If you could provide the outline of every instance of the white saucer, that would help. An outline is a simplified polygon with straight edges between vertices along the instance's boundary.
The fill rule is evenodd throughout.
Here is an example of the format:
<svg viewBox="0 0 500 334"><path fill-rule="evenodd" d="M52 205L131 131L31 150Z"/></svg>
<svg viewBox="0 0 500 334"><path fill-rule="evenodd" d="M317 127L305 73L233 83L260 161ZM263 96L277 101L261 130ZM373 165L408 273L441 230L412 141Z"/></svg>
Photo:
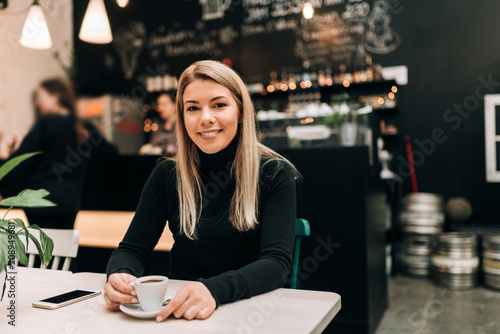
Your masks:
<svg viewBox="0 0 500 334"><path fill-rule="evenodd" d="M121 304L119 308L122 312L130 316L141 319L152 319L156 318L156 315L162 310L152 311L146 312L142 310L139 304L135 304ZM171 299L174 297L172 296L168 296L164 299Z"/></svg>

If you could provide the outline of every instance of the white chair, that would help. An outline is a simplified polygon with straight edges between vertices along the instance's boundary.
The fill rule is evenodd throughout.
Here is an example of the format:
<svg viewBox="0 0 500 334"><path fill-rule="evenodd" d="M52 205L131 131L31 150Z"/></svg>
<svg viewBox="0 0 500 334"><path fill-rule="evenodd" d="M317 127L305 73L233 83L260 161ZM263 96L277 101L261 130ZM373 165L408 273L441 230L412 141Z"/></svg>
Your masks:
<svg viewBox="0 0 500 334"><path fill-rule="evenodd" d="M58 229L43 229L41 230L48 235L54 242L53 257L52 264L50 268L52 270L58 270L61 258L65 258L61 271L69 271L71 260L77 256L79 245L80 232L76 230ZM28 268L33 268L36 256L38 256L38 250L30 238L29 242L27 255L29 254ZM28 231L39 240L39 231L31 229ZM25 243L25 238L21 237L20 239ZM40 266L43 267L43 262ZM17 266L17 259L16 264Z"/></svg>
<svg viewBox="0 0 500 334"><path fill-rule="evenodd" d="M61 270L65 271L69 271L71 260L77 256L79 245L80 233L78 230L56 229L42 229L54 242L53 258L51 270L58 270L61 258L64 258L63 266ZM28 267L33 268L35 260L38 255L38 251L35 245L30 238L27 253L29 256L28 263ZM30 226L28 220L23 210L21 209L13 209L8 212L7 219L12 218L20 218L24 222L26 226ZM29 232L39 240L39 232L33 229L29 229ZM7 210L2 208L0 211L0 217L3 217ZM26 239L22 235L20 240L24 243ZM15 261L16 266L19 264L17 258Z"/></svg>

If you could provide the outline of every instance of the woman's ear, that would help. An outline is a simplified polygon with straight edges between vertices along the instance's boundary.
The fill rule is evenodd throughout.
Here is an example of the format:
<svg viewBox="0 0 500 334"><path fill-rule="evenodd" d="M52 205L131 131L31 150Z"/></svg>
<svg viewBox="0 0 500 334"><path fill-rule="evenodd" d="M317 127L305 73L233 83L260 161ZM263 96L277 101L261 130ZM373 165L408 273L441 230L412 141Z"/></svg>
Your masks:
<svg viewBox="0 0 500 334"><path fill-rule="evenodd" d="M242 116L242 112L239 112L238 123L241 124L243 123Z"/></svg>

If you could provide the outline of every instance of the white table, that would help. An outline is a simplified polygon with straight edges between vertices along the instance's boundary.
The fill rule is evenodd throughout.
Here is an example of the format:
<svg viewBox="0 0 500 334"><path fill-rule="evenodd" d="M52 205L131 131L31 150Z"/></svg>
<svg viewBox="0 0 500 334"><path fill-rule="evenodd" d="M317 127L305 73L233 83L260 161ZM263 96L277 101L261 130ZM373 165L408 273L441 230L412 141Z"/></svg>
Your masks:
<svg viewBox="0 0 500 334"><path fill-rule="evenodd" d="M341 308L340 295L330 292L283 289L278 289L271 292L233 303L222 305L206 320L187 320L170 317L164 323L157 323L153 320L141 320L130 317L120 312L112 312L107 309L102 296L83 301L57 310L46 310L32 307L32 302L76 289L93 289L102 291L105 281L105 274L58 272L36 269L17 268L18 273L16 327L7 325L6 309L9 301L6 295L0 305L0 333L35 333L50 334L71 333L93 334L101 333L108 334L117 333L121 334L132 333L148 334L161 333L206 333L229 334L239 333L243 334L258 333L321 333ZM166 295L173 295L189 281L170 280Z"/></svg>

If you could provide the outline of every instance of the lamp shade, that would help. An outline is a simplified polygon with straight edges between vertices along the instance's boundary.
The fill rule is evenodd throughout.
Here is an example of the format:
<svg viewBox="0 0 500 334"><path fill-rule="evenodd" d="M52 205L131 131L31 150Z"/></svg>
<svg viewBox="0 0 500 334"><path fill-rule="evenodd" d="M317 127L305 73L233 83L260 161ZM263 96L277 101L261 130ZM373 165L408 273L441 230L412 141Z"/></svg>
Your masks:
<svg viewBox="0 0 500 334"><path fill-rule="evenodd" d="M21 45L27 48L38 49L48 49L52 46L52 42L46 21L43 12L42 8L37 4L33 4L29 10L28 15L23 27L20 42Z"/></svg>
<svg viewBox="0 0 500 334"><path fill-rule="evenodd" d="M86 42L98 44L105 44L110 43L113 39L105 7L103 0L90 0L88 7L85 14L79 34L80 39Z"/></svg>

